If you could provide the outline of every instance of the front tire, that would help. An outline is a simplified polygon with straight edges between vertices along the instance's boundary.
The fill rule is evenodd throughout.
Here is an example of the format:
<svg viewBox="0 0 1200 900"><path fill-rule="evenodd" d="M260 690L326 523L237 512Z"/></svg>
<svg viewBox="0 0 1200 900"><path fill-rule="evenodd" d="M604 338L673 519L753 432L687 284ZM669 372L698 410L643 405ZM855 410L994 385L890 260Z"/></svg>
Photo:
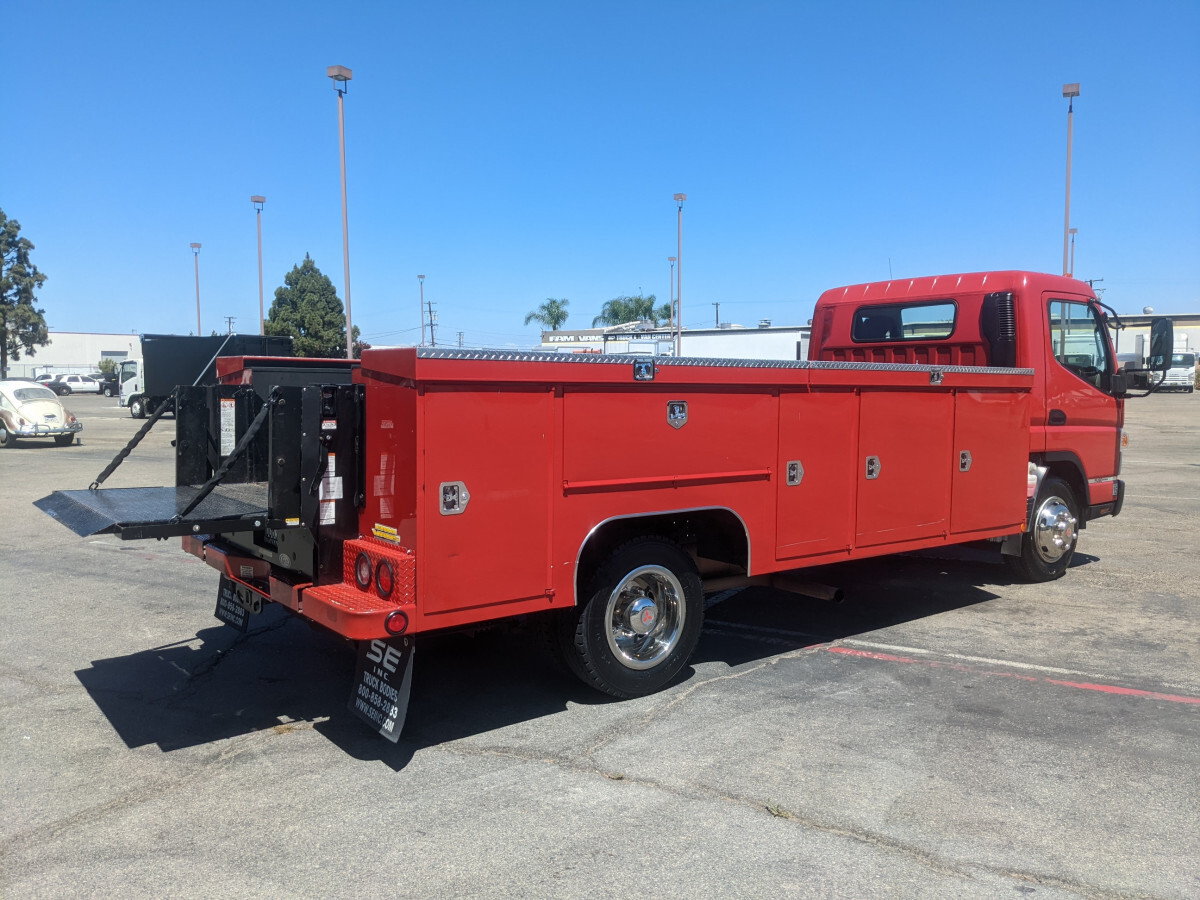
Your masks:
<svg viewBox="0 0 1200 900"><path fill-rule="evenodd" d="M1043 583L1061 578L1069 566L1078 542L1079 506L1069 485L1059 477L1047 477L1043 482L1038 494L1032 526L1022 537L1020 555L1004 557L1010 568L1024 580L1033 583Z"/></svg>
<svg viewBox="0 0 1200 900"><path fill-rule="evenodd" d="M558 637L568 669L594 688L621 699L649 695L667 686L685 666L699 640L704 609L702 584L694 562L677 544L659 537L642 537L620 546L598 570L591 582L587 602L566 614Z"/></svg>
<svg viewBox="0 0 1200 900"><path fill-rule="evenodd" d="M130 412L132 417L138 419L142 419L146 417L146 403L143 397L138 396L131 399L129 406Z"/></svg>

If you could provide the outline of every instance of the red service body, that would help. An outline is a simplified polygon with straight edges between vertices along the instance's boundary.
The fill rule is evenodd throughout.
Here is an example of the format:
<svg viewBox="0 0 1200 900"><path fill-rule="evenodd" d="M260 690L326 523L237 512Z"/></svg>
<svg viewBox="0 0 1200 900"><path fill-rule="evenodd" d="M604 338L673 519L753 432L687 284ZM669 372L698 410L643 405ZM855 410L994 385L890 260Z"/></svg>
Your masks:
<svg viewBox="0 0 1200 900"><path fill-rule="evenodd" d="M258 559L255 578L236 577L244 556L219 540L184 539L186 547L263 594L348 638L366 639L470 625L584 603L590 578L616 548L637 535L660 535L683 545L703 578L751 578L826 563L977 540L1019 537L1028 529L1036 484L1051 472L1074 491L1072 513L1078 523L1119 510L1122 400L1103 390L1102 378L1061 363L1059 357L1082 347L1112 366L1113 355L1100 313L1085 283L1021 271L872 283L826 291L816 304L809 362L687 359L406 349L367 349L353 378L366 390L362 450L366 494L336 577L305 582ZM982 315L986 297L1007 294L1016 328L1011 358L998 366ZM944 334L919 315L910 334L868 334L862 310L923 310L949 322ZM355 578L358 555L368 558L370 578ZM225 381L248 380L231 363L222 370Z"/></svg>

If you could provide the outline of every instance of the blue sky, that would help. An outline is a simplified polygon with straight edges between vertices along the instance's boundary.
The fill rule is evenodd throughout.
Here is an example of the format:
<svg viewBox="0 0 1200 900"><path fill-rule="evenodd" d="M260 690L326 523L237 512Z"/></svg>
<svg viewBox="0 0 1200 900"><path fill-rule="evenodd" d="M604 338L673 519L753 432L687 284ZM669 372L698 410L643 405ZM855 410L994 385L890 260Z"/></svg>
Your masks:
<svg viewBox="0 0 1200 900"><path fill-rule="evenodd" d="M252 193L267 196L262 222L266 301L307 252L344 295L336 95L324 69L338 63L355 72L345 103L353 314L366 340L380 346L418 340L418 273L439 315L438 341L472 346L532 346L540 335L523 317L548 297L570 299L568 328L588 327L606 299L642 291L666 300L676 240L675 192L684 191L684 324L710 327L718 301L723 322L802 324L826 287L896 277L1008 268L1061 270L1068 81L1083 85L1075 107L1072 203L1077 278L1103 278L1104 299L1121 312L1195 312L1200 304L1200 3L1095 3L508 2L376 3L42 3L13 4L5 13L4 141L0 142L0 206L36 245L34 261L49 277L38 298L54 331L188 332L196 329L192 241L199 241L203 329L257 331L257 254Z"/></svg>

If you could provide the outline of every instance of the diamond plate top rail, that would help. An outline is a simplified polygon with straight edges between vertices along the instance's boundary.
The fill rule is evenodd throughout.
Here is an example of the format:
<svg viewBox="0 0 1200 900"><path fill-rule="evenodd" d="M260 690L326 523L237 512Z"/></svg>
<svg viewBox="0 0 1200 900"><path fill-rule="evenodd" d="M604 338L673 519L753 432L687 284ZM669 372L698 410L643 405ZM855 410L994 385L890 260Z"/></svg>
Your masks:
<svg viewBox="0 0 1200 900"><path fill-rule="evenodd" d="M423 359L449 359L482 361L545 362L585 365L630 365L635 358L653 358L655 366L685 366L828 370L885 371L909 372L916 371L940 371L945 373L1013 375L1033 375L1035 370L1031 368L894 363L722 358L712 357L672 357L631 354L565 354L543 351L417 348L417 357Z"/></svg>

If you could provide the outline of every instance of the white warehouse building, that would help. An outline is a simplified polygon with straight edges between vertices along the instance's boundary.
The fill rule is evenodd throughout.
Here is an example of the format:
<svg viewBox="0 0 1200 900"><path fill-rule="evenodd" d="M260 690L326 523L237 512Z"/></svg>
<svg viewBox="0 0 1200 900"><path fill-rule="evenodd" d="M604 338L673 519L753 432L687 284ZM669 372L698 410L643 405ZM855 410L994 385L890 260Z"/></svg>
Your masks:
<svg viewBox="0 0 1200 900"><path fill-rule="evenodd" d="M31 355L23 349L19 360L13 361L10 357L7 376L32 378L44 373L57 374L86 374L97 371L101 360L110 359L118 365L125 359L141 358L140 336L136 333L106 334L50 331L50 343L46 346L36 348L36 353Z"/></svg>
<svg viewBox="0 0 1200 900"><path fill-rule="evenodd" d="M811 326L773 326L767 319L754 328L734 325L705 329L685 329L680 337L681 356L705 358L802 360L807 357ZM565 331L543 331L540 349L555 352L654 355L674 355L675 334L670 328L650 326L644 323L631 323L614 327Z"/></svg>

